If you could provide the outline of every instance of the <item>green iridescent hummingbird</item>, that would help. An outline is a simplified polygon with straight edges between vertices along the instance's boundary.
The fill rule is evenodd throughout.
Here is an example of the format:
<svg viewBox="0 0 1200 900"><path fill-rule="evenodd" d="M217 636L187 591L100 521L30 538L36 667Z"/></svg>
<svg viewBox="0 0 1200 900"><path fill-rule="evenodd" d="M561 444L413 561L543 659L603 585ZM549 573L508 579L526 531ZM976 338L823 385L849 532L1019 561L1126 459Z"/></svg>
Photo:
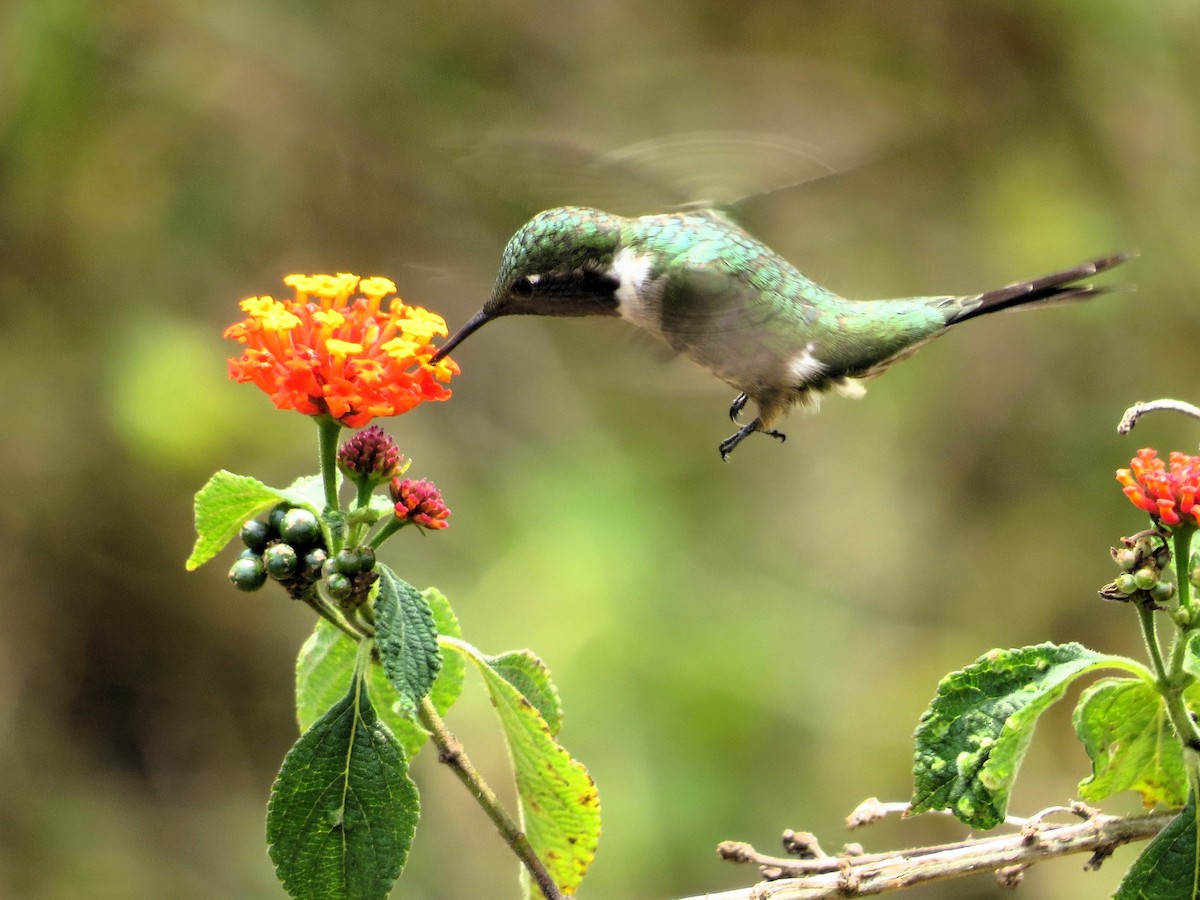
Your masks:
<svg viewBox="0 0 1200 900"><path fill-rule="evenodd" d="M757 415L718 446L723 459L748 435L759 432L784 440L774 424L794 405L815 405L826 390L861 397L864 380L873 378L955 324L980 315L1027 304L1087 299L1105 290L1079 281L1127 260L1129 253L1102 257L1064 270L979 294L866 301L849 301L808 279L791 264L716 210L686 211L630 218L581 207L562 207L540 213L515 232L504 251L494 290L482 309L449 339L434 357L439 360L485 323L505 315L618 316L649 332L740 392L728 411L735 424L748 400L756 401Z"/></svg>

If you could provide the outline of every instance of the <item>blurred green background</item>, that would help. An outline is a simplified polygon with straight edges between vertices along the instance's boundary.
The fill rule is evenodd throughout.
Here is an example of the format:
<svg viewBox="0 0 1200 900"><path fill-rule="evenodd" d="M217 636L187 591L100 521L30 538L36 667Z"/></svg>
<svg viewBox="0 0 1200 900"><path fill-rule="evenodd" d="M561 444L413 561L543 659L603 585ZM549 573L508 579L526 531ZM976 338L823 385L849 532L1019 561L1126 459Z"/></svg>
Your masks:
<svg viewBox="0 0 1200 900"><path fill-rule="evenodd" d="M414 461L411 476L436 479L454 512L449 531L391 543L386 559L411 583L438 586L453 600L469 638L490 651L530 645L552 666L568 709L563 740L600 784L606 827L584 897L671 898L752 883L755 873L717 861L713 847L729 837L772 849L785 826L882 849L960 836L955 823L928 818L845 835L841 819L864 797L907 798L912 729L941 676L992 647L1077 639L1106 652L1141 654L1133 612L1094 594L1115 573L1106 548L1143 524L1111 477L1139 446L1192 449L1196 423L1160 414L1123 439L1113 429L1126 405L1165 394L1198 399L1195 285L1200 279L1200 6L1183 0L1022 3L662 0L288 3L265 0L9 0L0 7L0 373L13 398L0 451L3 627L0 631L0 896L7 898L281 898L263 844L264 801L281 758L296 736L291 699L294 654L312 625L311 612L274 594L236 596L224 577L232 552L188 575L192 493L222 466L280 485L315 468L315 428L225 377L223 331L243 296L280 291L284 273L340 270L393 277L405 298L462 323L486 298L505 239L540 207L593 202L623 213L656 212L671 202L831 175L748 203L744 223L812 276L851 297L978 291L1126 247L1143 254L1115 274L1139 289L1080 306L972 322L874 383L863 402L830 399L819 417L791 416L787 444L752 438L723 466L716 453L732 391L611 321L509 319L463 345L454 399L384 423ZM458 783L425 752L415 762L425 812L398 896L517 896L516 866ZM1016 814L1069 799L1089 769L1063 704L1042 723L1013 801ZM1044 864L1027 874L1022 897L1107 896L1136 851L1125 847L1097 874L1081 873L1082 858ZM478 684L448 720L499 787L506 759ZM1000 891L983 876L914 896L993 897Z"/></svg>

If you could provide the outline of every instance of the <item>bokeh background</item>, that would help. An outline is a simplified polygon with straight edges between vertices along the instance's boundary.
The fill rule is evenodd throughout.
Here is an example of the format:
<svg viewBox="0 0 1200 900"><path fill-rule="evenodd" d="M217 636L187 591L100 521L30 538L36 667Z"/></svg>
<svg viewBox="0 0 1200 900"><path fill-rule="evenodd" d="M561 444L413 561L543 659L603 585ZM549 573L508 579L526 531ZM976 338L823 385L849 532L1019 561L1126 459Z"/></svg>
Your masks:
<svg viewBox="0 0 1200 900"><path fill-rule="evenodd" d="M1183 0L1026 3L661 0L287 3L276 0L9 0L0 7L0 375L10 400L0 448L0 604L0 896L12 899L282 897L263 847L264 804L279 761L296 736L291 701L294 654L312 625L311 613L276 594L235 595L224 576L233 553L190 575L191 495L219 467L282 484L315 468L315 429L225 376L223 331L243 296L278 291L284 273L340 270L392 276L404 296L461 324L485 299L506 237L540 207L579 202L640 214L683 200L769 191L742 207L744 223L812 276L851 297L978 291L1127 247L1143 255L1113 275L1138 287L1087 305L974 321L874 383L864 401L829 400L820 416L792 416L787 444L752 438L723 466L716 453L732 391L612 321L505 319L463 344L454 399L384 423L455 511L449 531L389 544L388 561L415 585L437 584L454 602L469 638L489 651L531 646L552 666L567 707L563 739L601 786L606 831L583 897L671 898L752 883L755 873L716 860L715 843L731 837L772 849L785 826L881 849L960 836L956 823L928 818L845 835L841 818L868 795L904 800L910 790L911 733L940 676L993 647L1077 639L1106 652L1141 653L1133 611L1095 597L1114 572L1106 548L1143 524L1111 477L1139 445L1192 449L1197 423L1160 413L1124 439L1113 428L1128 404L1166 394L1197 400L1200 258L1200 6ZM516 866L458 783L426 752L415 763L425 814L397 897L517 896ZM1017 814L1069 799L1089 767L1070 731L1069 701L1043 721L1013 800ZM1107 896L1136 851L1125 847L1096 875L1072 858L1033 869L1023 897ZM504 789L504 749L477 684L448 718L477 762ZM999 890L983 876L915 896L993 897Z"/></svg>

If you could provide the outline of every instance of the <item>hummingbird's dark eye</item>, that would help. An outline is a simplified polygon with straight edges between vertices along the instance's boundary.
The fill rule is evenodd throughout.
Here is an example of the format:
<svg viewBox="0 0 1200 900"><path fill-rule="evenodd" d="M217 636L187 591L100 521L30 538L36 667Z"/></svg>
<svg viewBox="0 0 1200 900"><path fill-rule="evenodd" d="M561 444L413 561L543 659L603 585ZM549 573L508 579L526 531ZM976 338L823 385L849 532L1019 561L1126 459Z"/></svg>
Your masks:
<svg viewBox="0 0 1200 900"><path fill-rule="evenodd" d="M522 276L515 279L510 286L510 293L519 297L528 297L533 294L537 276Z"/></svg>

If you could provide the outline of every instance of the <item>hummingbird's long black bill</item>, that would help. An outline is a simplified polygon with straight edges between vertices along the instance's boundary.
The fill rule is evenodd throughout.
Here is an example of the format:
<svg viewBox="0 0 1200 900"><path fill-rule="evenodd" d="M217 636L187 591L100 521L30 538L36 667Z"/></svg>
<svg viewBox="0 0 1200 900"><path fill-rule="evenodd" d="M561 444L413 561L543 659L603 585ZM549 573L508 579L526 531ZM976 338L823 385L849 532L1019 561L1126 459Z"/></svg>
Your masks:
<svg viewBox="0 0 1200 900"><path fill-rule="evenodd" d="M446 343L433 355L430 362L435 364L445 357L459 344L472 333L477 330L495 316L482 309L463 325L460 329L450 336Z"/></svg>

